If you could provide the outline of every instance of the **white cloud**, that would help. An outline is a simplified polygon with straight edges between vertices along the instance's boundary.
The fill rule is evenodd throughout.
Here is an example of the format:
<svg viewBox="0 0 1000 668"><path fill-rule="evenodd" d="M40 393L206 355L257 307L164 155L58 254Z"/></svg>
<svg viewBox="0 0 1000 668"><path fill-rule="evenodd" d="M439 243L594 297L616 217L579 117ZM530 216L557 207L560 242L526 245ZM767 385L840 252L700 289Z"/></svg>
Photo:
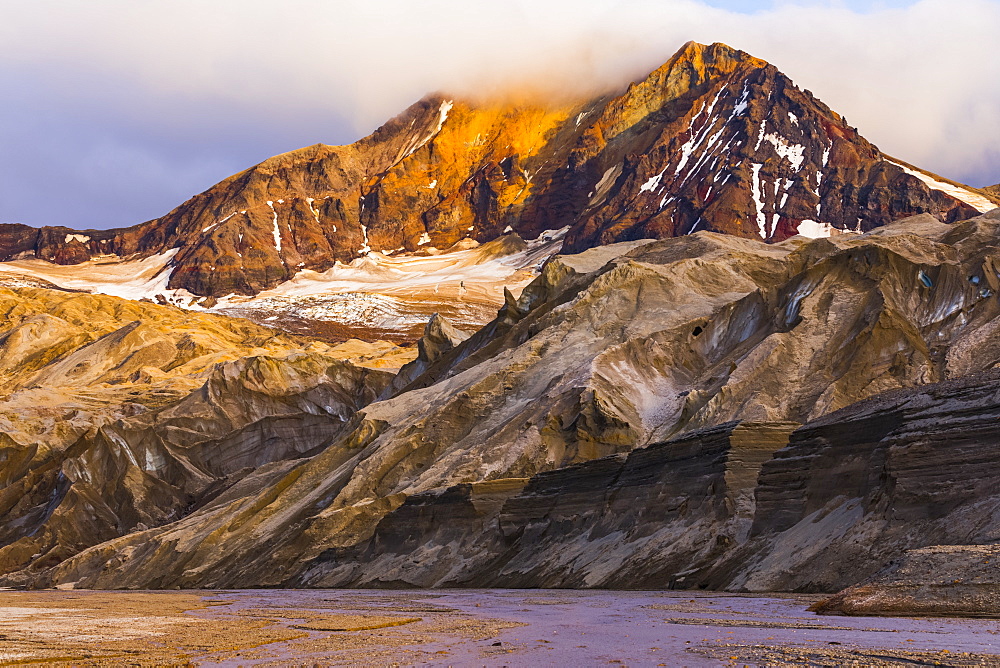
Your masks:
<svg viewBox="0 0 1000 668"><path fill-rule="evenodd" d="M750 15L730 12L691 0L509 0L488 3L465 0L290 0L281 3L257 0L95 0L86 3L63 0L0 0L0 70L31 71L37 83L76 101L90 97L98 107L113 86L116 111L141 123L196 128L200 110L223 108L260 124L314 124L316 141L329 141L329 116L351 119L354 132L339 132L346 140L370 130L430 90L483 91L524 83L561 91L607 86L639 77L659 65L687 40L723 41L766 59L842 113L883 150L951 177L1000 181L1000 61L995 52L1000 3L995 0L923 0L908 7L857 13L836 2L781 2Z"/></svg>

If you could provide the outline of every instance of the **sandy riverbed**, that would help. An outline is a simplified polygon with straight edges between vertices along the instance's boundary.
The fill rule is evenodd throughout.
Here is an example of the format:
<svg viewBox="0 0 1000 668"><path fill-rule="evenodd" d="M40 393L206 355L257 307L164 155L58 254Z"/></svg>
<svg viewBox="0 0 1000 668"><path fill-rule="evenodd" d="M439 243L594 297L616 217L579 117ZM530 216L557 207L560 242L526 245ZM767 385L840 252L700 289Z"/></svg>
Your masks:
<svg viewBox="0 0 1000 668"><path fill-rule="evenodd" d="M288 590L192 592L100 592L78 591L0 592L0 665L22 664L134 666L147 665L253 666L293 665L574 666L623 665L638 666L799 665L977 665L1000 666L1000 622L989 620L821 617L805 611L817 597L744 596L682 592L611 592L544 590L351 591L329 590L293 591Z"/></svg>

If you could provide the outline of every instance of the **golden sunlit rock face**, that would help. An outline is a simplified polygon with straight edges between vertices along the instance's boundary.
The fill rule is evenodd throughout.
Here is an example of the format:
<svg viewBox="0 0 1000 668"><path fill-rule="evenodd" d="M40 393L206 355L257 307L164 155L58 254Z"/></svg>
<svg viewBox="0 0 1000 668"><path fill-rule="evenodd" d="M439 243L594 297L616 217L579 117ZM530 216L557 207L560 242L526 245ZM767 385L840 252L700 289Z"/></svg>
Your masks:
<svg viewBox="0 0 1000 668"><path fill-rule="evenodd" d="M157 525L218 494L220 483L227 487L259 467L308 452L339 431L358 408L374 398L389 383L396 368L412 360L417 352L382 343L350 342L335 346L284 335L244 320L104 296L49 289L0 287L0 319L5 324L0 340L0 571L56 563L84 548L140 527ZM290 422L308 430L293 438L284 438ZM231 436L233 449L221 445Z"/></svg>
<svg viewBox="0 0 1000 668"><path fill-rule="evenodd" d="M273 157L200 193L162 218L127 229L78 232L66 229L0 225L0 258L9 259L26 253L61 264L79 263L97 254L148 255L179 247L168 286L201 295L254 294L288 279L302 268L323 270L374 250L393 253L448 247L462 239L493 240L509 229L529 239L548 229L570 228L566 248L574 251L623 240L672 237L704 229L774 242L803 231L813 236L847 230L865 231L911 214L930 213L945 222L968 217L992 207L994 195L945 182L884 156L838 115L764 61L727 46L689 43L664 65L621 93L549 105L534 98L487 102L432 95L415 104L371 135L349 146L316 145Z"/></svg>

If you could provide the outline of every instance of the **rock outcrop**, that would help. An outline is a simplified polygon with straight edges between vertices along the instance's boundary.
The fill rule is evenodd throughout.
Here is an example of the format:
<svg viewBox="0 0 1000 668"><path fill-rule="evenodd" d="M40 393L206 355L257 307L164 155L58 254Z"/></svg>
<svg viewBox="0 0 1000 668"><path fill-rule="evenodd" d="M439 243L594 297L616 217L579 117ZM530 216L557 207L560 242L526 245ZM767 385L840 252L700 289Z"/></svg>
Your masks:
<svg viewBox="0 0 1000 668"><path fill-rule="evenodd" d="M727 423L668 442L536 475L529 480L513 478L464 485L412 496L380 522L371 538L360 547L324 553L292 583L301 586L449 586L610 588L653 589L688 587L700 582L699 571L712 565L729 548L745 541L753 518L753 494L760 465L785 444L796 425Z"/></svg>
<svg viewBox="0 0 1000 668"><path fill-rule="evenodd" d="M873 577L813 605L810 609L821 614L876 616L927 616L1000 617L1000 579L998 573L1000 546L993 545L942 545L909 550Z"/></svg>
<svg viewBox="0 0 1000 668"><path fill-rule="evenodd" d="M689 43L659 69L621 92L557 104L501 101L489 103L430 95L365 138L349 146L316 145L276 156L225 180L158 219L125 229L101 231L0 225L0 260L27 255L67 265L105 254L143 257L171 252L168 287L200 295L255 294L289 279L302 269L322 271L375 250L390 253L449 247L463 239L491 241L509 229L533 239L545 230L569 227L567 249L574 252L599 244L638 239L674 237L702 230L778 242L802 231L814 236L845 230L866 231L909 215L928 213L948 223L986 211L1000 202L994 195L949 182L880 153L840 116L765 62L727 46Z"/></svg>
<svg viewBox="0 0 1000 668"><path fill-rule="evenodd" d="M464 485L413 496L381 521L370 538L359 547L326 551L291 583L302 586L422 586L662 588L829 592L854 585L817 606L817 611L836 614L997 615L997 559L1000 541L1000 474L992 452L999 443L1000 368L950 381L878 395L803 425L749 423L720 425L635 451L538 474L528 480L509 479L504 489ZM481 498L491 490L493 501Z"/></svg>
<svg viewBox="0 0 1000 668"><path fill-rule="evenodd" d="M931 545L996 544L1000 539L1000 467L991 453L1000 440L997 416L1000 412L999 370L994 370L916 389L885 394L816 420L794 434L789 445L763 466L756 493L757 510L746 549L733 557L741 564L726 586L756 590L835 591L869 577L906 550Z"/></svg>
<svg viewBox="0 0 1000 668"><path fill-rule="evenodd" d="M510 297L493 322L463 341L426 352L423 372L345 417L329 440L270 478L250 476L176 521L103 542L20 581L100 587L214 587L385 582L365 569L399 527L421 544L421 554L442 554L440 564L392 562L410 544L401 539L385 552L386 579L395 583L457 582L601 586L662 585L833 591L873 573L903 550L929 544L993 541L993 474L972 436L989 443L998 346L1000 211L950 226L924 215L868 233L771 244L703 231L673 240L627 242L554 258L517 300ZM751 511L748 475L739 475L738 460L761 466ZM643 533L659 522L660 549L647 564ZM768 459L788 430L753 423L807 423ZM647 524L637 507L644 498L665 500ZM456 526L471 527L468 542L455 541ZM640 474L646 464L662 471L646 481ZM670 472L691 464L692 481ZM681 496L699 500L682 510ZM603 494L624 480L629 488ZM623 509L614 498L637 500ZM489 561L488 577L476 569Z"/></svg>

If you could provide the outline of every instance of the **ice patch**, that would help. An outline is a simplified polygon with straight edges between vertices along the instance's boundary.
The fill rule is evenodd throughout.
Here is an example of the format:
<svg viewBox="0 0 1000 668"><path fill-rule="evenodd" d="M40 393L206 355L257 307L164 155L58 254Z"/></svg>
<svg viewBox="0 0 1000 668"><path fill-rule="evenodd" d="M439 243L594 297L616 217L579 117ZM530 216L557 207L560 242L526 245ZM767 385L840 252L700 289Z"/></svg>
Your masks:
<svg viewBox="0 0 1000 668"><path fill-rule="evenodd" d="M704 111L706 120L700 131L692 136L680 149L682 156L675 170L675 175L679 175L690 158L707 139L707 143L701 152L705 154L709 153L725 129L725 124L713 135L709 138L709 134L714 126L713 112L724 90L720 89L713 100ZM701 116L701 110L692 120L688 128L693 128L695 119Z"/></svg>
<svg viewBox="0 0 1000 668"><path fill-rule="evenodd" d="M64 243L69 243L72 241L78 241L81 243L85 243L91 240L90 236L74 234L67 234Z"/></svg>
<svg viewBox="0 0 1000 668"><path fill-rule="evenodd" d="M205 233L224 223L235 215L237 213L234 211L221 219L202 229L202 233Z"/></svg>
<svg viewBox="0 0 1000 668"><path fill-rule="evenodd" d="M317 209L313 207L313 202L316 201L312 198L306 198L307 204L314 218L319 225L320 222L319 213ZM335 225L333 231L336 232L336 228Z"/></svg>
<svg viewBox="0 0 1000 668"><path fill-rule="evenodd" d="M410 155L425 145L441 131L450 111L454 105L454 100L444 100L439 107L439 118L436 127L426 136L421 139L413 137L407 147L400 153L395 162L397 163Z"/></svg>
<svg viewBox="0 0 1000 668"><path fill-rule="evenodd" d="M607 169L602 176L602 177L598 182L595 187L595 191L599 192L609 184L609 182L620 166L621 165L616 165Z"/></svg>
<svg viewBox="0 0 1000 668"><path fill-rule="evenodd" d="M418 246L422 246L427 244L431 242L431 239L428 233L424 231L421 235L417 243Z"/></svg>
<svg viewBox="0 0 1000 668"><path fill-rule="evenodd" d="M246 317L250 312L265 316L286 313L299 317L389 328L407 327L425 322L428 314L414 312L413 304L426 304L439 292L466 295L468 309L477 309L474 320L480 325L495 315L495 309L503 300L503 286L520 287L532 278L527 270L542 263L560 250L567 229L545 231L537 240L528 241L526 250L510 255L484 258L480 247L426 256L413 255L397 256L373 252L346 265L339 263L324 272L303 269L292 279L254 297L234 295L220 299L213 311ZM449 303L454 306L454 296Z"/></svg>
<svg viewBox="0 0 1000 668"><path fill-rule="evenodd" d="M640 192L652 192L658 185L664 173L662 170L660 173L652 177L647 181L640 187Z"/></svg>
<svg viewBox="0 0 1000 668"><path fill-rule="evenodd" d="M588 206L592 206L598 203L608 192L621 172L624 163L619 163L607 169L595 186L595 189L587 196L589 197Z"/></svg>
<svg viewBox="0 0 1000 668"><path fill-rule="evenodd" d="M451 109L453 108L454 104L453 100L447 100L442 102L439 108L440 117L435 133L436 134L441 131Z"/></svg>
<svg viewBox="0 0 1000 668"><path fill-rule="evenodd" d="M43 279L63 288L113 296L134 300L162 295L169 301L175 302L196 297L185 290L167 289L171 274L170 263L179 250L175 248L141 260L130 260L109 262L106 256L75 265L57 265L41 260L25 260L0 263L0 271L31 276Z"/></svg>
<svg viewBox="0 0 1000 668"><path fill-rule="evenodd" d="M765 121L761 121L759 129L757 142L754 151L759 150L764 139L765 131Z"/></svg>
<svg viewBox="0 0 1000 668"><path fill-rule="evenodd" d="M368 254L372 250L370 246L367 231L367 227L362 223L361 227L363 234L363 246L358 251L359 255L364 255Z"/></svg>
<svg viewBox="0 0 1000 668"><path fill-rule="evenodd" d="M734 107L733 112L734 117L741 115L748 109L749 89L749 82L745 80L741 96Z"/></svg>

